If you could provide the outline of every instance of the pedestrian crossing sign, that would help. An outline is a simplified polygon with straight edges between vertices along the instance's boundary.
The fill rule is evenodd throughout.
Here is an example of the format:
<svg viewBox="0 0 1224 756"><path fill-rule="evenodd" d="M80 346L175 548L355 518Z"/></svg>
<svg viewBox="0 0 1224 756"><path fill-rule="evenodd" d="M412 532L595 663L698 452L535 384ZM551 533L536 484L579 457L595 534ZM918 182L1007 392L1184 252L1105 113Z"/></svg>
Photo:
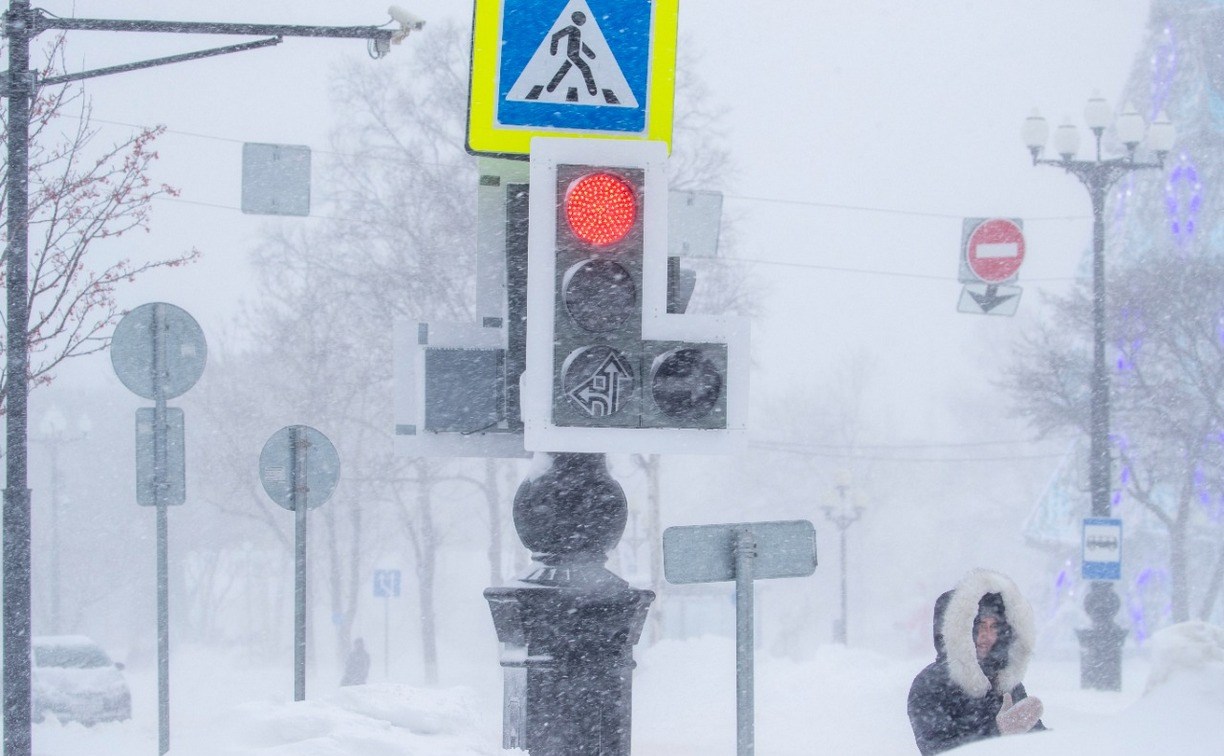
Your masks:
<svg viewBox="0 0 1224 756"><path fill-rule="evenodd" d="M499 156L527 156L532 136L581 137L664 141L670 147L673 110L678 0L475 0L467 143L469 153Z"/></svg>

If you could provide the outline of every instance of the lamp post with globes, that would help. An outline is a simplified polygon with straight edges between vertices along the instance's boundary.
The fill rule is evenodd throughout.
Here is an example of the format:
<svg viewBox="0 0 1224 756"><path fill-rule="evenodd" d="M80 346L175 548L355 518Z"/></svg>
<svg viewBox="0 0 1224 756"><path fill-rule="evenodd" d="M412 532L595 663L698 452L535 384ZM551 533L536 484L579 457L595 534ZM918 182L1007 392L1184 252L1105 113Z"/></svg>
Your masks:
<svg viewBox="0 0 1224 756"><path fill-rule="evenodd" d="M1104 208L1106 194L1120 178L1134 171L1161 168L1174 140L1174 128L1163 111L1148 128L1142 116L1129 103L1113 123L1118 138L1126 148L1125 156L1102 158L1101 139L1113 116L1109 104L1096 93L1085 106L1085 120L1095 139L1095 158L1076 159L1080 139L1078 129L1067 120L1055 130L1054 142L1059 159L1040 158L1048 135L1047 121L1035 111L1024 122L1022 136L1032 155L1033 164L1060 167L1078 179L1089 192L1093 213L1092 301L1093 329L1093 365L1090 390L1090 438L1089 471L1092 517L1110 516L1111 458L1109 446L1110 410L1110 390L1105 358L1106 327L1105 320ZM1110 582L1094 581L1085 597L1084 607L1093 624L1090 628L1077 630L1081 647L1081 687L1108 690L1121 689L1121 647L1127 633L1113 621L1121 603ZM1148 163L1136 160L1136 151L1146 134L1148 148L1156 158Z"/></svg>
<svg viewBox="0 0 1224 756"><path fill-rule="evenodd" d="M837 505L821 506L826 518L838 528L840 539L840 618L834 625L834 642L846 645L848 640L847 627L848 602L847 597L847 545L846 532L853 523L860 519L865 508L862 504L848 502L847 495L851 489L849 475L843 472L839 474L834 489L837 493Z"/></svg>

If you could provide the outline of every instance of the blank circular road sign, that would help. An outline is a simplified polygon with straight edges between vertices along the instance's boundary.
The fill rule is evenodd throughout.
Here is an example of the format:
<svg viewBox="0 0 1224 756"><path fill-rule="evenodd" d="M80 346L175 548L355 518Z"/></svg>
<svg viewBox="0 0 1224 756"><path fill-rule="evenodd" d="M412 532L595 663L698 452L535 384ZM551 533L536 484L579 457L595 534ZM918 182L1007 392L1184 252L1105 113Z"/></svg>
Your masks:
<svg viewBox="0 0 1224 756"><path fill-rule="evenodd" d="M296 425L281 428L268 439L261 452L259 462L260 480L265 491L277 504L291 511L295 508L294 493L295 475L298 465L303 466L304 490L299 493L308 509L317 508L327 501L334 491L338 480L340 463L335 447L325 435L310 426Z"/></svg>
<svg viewBox="0 0 1224 756"><path fill-rule="evenodd" d="M200 326L187 312L171 304L157 302L143 305L131 311L120 320L113 335L110 348L112 365L121 382L134 393L146 399L169 399L179 396L194 386L202 374L207 356L206 342Z"/></svg>
<svg viewBox="0 0 1224 756"><path fill-rule="evenodd" d="M1025 256L1025 243L1023 233L1018 224L1010 219L997 218L984 221L975 228L966 242L966 262L973 274L987 284L997 284L1006 281L1015 275Z"/></svg>

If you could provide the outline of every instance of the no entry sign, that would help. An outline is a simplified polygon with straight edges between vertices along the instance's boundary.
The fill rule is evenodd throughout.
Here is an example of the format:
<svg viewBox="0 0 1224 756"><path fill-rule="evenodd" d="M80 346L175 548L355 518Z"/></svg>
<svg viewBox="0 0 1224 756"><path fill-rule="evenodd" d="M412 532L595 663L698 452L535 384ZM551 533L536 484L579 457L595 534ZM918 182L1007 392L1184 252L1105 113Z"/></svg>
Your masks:
<svg viewBox="0 0 1224 756"><path fill-rule="evenodd" d="M967 233L964 246L964 258L969 271L979 280L988 284L998 284L1009 280L1014 276L1023 261L1025 253L1025 241L1019 221L1010 219L996 218L983 220L967 220L965 224Z"/></svg>

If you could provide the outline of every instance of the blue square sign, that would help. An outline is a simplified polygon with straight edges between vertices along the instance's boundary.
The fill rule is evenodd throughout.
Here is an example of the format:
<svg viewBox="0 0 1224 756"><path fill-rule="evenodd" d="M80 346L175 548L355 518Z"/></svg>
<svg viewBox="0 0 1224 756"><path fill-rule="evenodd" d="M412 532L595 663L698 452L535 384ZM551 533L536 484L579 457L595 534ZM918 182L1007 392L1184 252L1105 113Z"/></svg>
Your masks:
<svg viewBox="0 0 1224 756"><path fill-rule="evenodd" d="M1115 581L1121 579L1122 520L1114 518L1085 518L1083 528L1082 577L1087 580L1100 580Z"/></svg>
<svg viewBox="0 0 1224 756"><path fill-rule="evenodd" d="M468 149L477 154L527 154L532 136L582 136L669 141L673 106L677 0L476 0L468 129Z"/></svg>
<svg viewBox="0 0 1224 756"><path fill-rule="evenodd" d="M376 598L384 598L399 597L401 590L401 571L397 569L391 569L387 570L375 570L373 576L373 596Z"/></svg>
<svg viewBox="0 0 1224 756"><path fill-rule="evenodd" d="M497 121L506 126L529 126L639 133L644 131L650 39L651 2L643 0L505 0L502 33L503 41L499 71Z"/></svg>

